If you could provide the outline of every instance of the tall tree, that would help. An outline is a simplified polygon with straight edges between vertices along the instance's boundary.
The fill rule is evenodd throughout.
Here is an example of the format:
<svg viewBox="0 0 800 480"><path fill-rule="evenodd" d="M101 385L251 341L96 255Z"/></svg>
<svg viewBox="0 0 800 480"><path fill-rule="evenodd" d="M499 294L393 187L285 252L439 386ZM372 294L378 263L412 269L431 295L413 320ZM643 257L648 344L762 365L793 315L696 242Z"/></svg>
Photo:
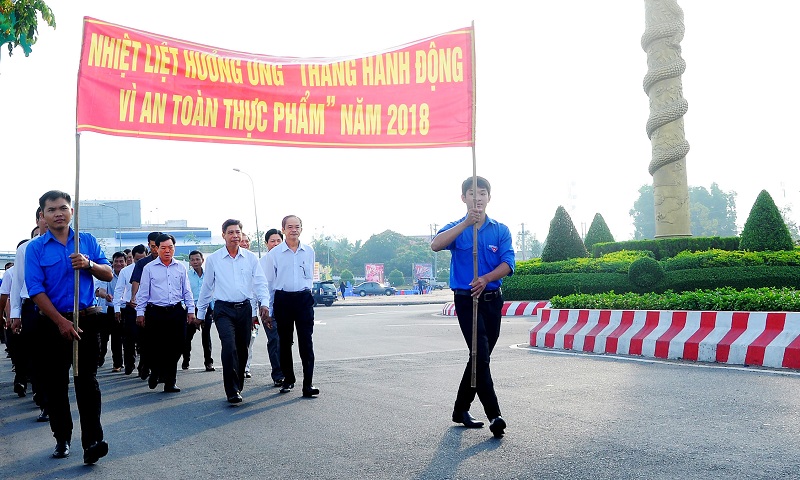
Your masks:
<svg viewBox="0 0 800 480"><path fill-rule="evenodd" d="M703 187L689 187L691 222L691 233L695 236L737 236L737 231L736 223L737 215L735 202L737 193L733 191L726 192L721 189L717 183L712 183L709 190ZM655 228L653 186L644 184L639 190L640 195L629 212L634 221L634 239L651 239L655 237Z"/></svg>
<svg viewBox="0 0 800 480"><path fill-rule="evenodd" d="M48 26L56 28L55 17L52 11L43 0L0 0L0 46L8 44L9 57L13 52L14 48L21 46L26 57L32 52L32 47L38 39L38 31L39 13Z"/></svg>

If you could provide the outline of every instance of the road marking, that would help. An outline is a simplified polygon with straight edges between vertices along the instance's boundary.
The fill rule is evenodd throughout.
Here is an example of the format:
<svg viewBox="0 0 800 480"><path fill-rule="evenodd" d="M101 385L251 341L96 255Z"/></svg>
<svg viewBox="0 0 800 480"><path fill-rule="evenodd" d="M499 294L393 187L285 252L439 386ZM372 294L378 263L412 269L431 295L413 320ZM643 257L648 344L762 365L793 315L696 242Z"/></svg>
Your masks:
<svg viewBox="0 0 800 480"><path fill-rule="evenodd" d="M597 358L605 358L626 361L645 363L651 363L692 368L717 369L733 370L751 373L756 373L789 376L800 376L800 372L788 370L767 369L758 367L748 367L719 364L687 363L689 361L672 360L652 358L643 358L624 356L572 351L562 351L532 347L527 344L511 344L510 348L546 354L578 356Z"/></svg>

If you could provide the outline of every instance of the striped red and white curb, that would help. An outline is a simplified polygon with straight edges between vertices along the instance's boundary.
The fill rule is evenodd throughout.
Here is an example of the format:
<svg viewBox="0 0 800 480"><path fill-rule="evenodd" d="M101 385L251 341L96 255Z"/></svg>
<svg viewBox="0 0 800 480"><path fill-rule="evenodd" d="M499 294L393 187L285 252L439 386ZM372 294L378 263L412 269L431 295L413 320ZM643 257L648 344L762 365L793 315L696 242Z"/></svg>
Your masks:
<svg viewBox="0 0 800 480"><path fill-rule="evenodd" d="M530 346L601 353L637 355L646 357L781 368L800 369L800 312L728 312L585 310L559 310L543 308L530 331Z"/></svg>
<svg viewBox="0 0 800 480"><path fill-rule="evenodd" d="M541 309L549 307L549 301L508 301L503 304L502 313L503 316L534 316L538 315ZM454 303L449 302L444 305L442 312L442 315L449 316L456 316Z"/></svg>

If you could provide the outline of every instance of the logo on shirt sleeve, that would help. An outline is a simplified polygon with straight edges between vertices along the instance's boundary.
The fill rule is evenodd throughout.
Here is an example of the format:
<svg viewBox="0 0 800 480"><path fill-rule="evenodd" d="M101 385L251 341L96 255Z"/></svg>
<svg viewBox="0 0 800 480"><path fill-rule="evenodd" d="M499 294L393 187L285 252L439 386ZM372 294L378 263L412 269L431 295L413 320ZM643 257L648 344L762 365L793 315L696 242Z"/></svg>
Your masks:
<svg viewBox="0 0 800 480"><path fill-rule="evenodd" d="M494 245L488 245L488 248L494 253L496 253L498 251L498 247Z"/></svg>

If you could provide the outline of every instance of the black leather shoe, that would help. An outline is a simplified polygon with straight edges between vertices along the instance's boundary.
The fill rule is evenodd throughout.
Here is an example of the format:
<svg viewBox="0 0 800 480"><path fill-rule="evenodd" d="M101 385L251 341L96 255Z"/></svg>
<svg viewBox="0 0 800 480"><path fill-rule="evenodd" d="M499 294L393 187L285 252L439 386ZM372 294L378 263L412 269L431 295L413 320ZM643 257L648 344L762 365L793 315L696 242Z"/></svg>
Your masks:
<svg viewBox="0 0 800 480"><path fill-rule="evenodd" d="M312 386L312 387L307 388L303 388L302 396L306 398L311 398L315 396L319 395L320 392L319 389Z"/></svg>
<svg viewBox="0 0 800 480"><path fill-rule="evenodd" d="M205 366L205 370L206 372L215 371L215 366L214 368L213 364L206 364Z"/></svg>
<svg viewBox="0 0 800 480"><path fill-rule="evenodd" d="M282 387L283 385L283 379L279 379L279 380L274 381L274 387Z"/></svg>
<svg viewBox="0 0 800 480"><path fill-rule="evenodd" d="M172 386L165 386L164 388L164 392L169 393L177 393L181 391L181 389L175 385L170 385Z"/></svg>
<svg viewBox="0 0 800 480"><path fill-rule="evenodd" d="M70 454L70 440L64 440L62 441L58 441L52 455L55 458L67 458Z"/></svg>
<svg viewBox="0 0 800 480"><path fill-rule="evenodd" d="M240 393L238 391L237 393L227 398L228 402L233 404L238 403L242 403L243 399Z"/></svg>
<svg viewBox="0 0 800 480"><path fill-rule="evenodd" d="M504 431L506 428L506 423L502 417L498 416L490 421L489 429L493 434L495 438L502 438L504 435Z"/></svg>
<svg viewBox="0 0 800 480"><path fill-rule="evenodd" d="M244 373L244 378L252 378L251 372L248 371Z"/></svg>
<svg viewBox="0 0 800 480"><path fill-rule="evenodd" d="M291 391L294 387L294 384L286 384L284 383L281 388L280 393L287 393Z"/></svg>
<svg viewBox="0 0 800 480"><path fill-rule="evenodd" d="M89 447L84 449L84 460L83 458L85 464L92 464L96 463L99 459L107 455L109 448L107 442L101 440L91 444Z"/></svg>
<svg viewBox="0 0 800 480"><path fill-rule="evenodd" d="M36 421L41 423L48 422L49 422L49 416L46 410L45 409L41 409L41 411L39 415L36 420Z"/></svg>
<svg viewBox="0 0 800 480"><path fill-rule="evenodd" d="M158 377L155 375L150 375L149 379L148 380L148 387L151 389L155 389L159 382L158 381Z"/></svg>
<svg viewBox="0 0 800 480"><path fill-rule="evenodd" d="M452 420L456 423L462 423L465 427L470 428L482 428L484 425L484 423L476 420L467 410L463 412L453 412Z"/></svg>
<svg viewBox="0 0 800 480"><path fill-rule="evenodd" d="M149 369L140 369L139 372L139 378L143 380L146 380L148 377L150 373Z"/></svg>
<svg viewBox="0 0 800 480"><path fill-rule="evenodd" d="M15 383L13 389L14 392L20 397L25 397L26 395L26 385L19 383Z"/></svg>
<svg viewBox="0 0 800 480"><path fill-rule="evenodd" d="M182 365L182 369L185 370L189 369L189 363L187 362L183 362Z"/></svg>
<svg viewBox="0 0 800 480"><path fill-rule="evenodd" d="M128 366L125 366L125 370L124 371L125 375L130 375L132 372L134 368L133 364Z"/></svg>

